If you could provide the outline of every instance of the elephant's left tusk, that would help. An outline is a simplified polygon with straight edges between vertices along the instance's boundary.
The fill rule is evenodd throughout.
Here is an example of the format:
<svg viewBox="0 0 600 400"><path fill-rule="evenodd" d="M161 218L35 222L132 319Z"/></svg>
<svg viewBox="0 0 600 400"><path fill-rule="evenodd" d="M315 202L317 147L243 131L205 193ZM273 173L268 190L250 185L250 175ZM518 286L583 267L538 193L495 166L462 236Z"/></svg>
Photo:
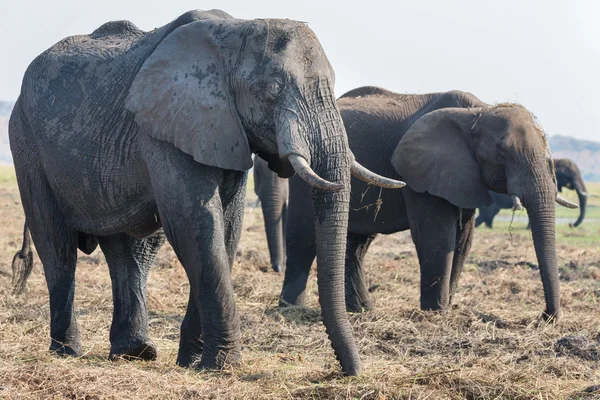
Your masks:
<svg viewBox="0 0 600 400"><path fill-rule="evenodd" d="M514 211L518 211L523 210L523 206L521 201L519 197L516 195L511 195L512 203L513 204L512 208Z"/></svg>
<svg viewBox="0 0 600 400"><path fill-rule="evenodd" d="M384 177L373 172L369 170L363 166L355 160L352 165L351 170L352 175L361 180L367 183L384 188L397 189L404 187L406 184L405 182Z"/></svg>
<svg viewBox="0 0 600 400"><path fill-rule="evenodd" d="M578 205L567 200L563 198L559 195L557 195L556 200L557 203L567 208L576 209L580 207Z"/></svg>
<svg viewBox="0 0 600 400"><path fill-rule="evenodd" d="M588 197L588 193L583 191L582 191L578 193L580 194L580 195L584 197Z"/></svg>

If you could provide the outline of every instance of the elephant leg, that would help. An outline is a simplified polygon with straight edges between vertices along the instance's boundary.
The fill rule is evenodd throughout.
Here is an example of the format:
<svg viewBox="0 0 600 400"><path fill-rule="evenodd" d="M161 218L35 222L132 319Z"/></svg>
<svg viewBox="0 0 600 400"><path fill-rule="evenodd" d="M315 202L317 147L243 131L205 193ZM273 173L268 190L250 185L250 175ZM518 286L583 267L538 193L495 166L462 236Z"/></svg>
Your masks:
<svg viewBox="0 0 600 400"><path fill-rule="evenodd" d="M234 248L225 242L228 224L241 224L242 208L231 210L232 214L239 216L237 220L226 220L222 199L234 198L232 193L245 189L244 173L224 170L199 164L191 157L163 142L149 138L144 153L146 163L164 231L187 274L190 285L190 300L185 319L181 326L181 338L177 362L181 366L204 368L219 368L238 363L241 357L240 348L240 323L235 303L231 273L231 264ZM199 364L197 358L200 348L202 353ZM235 236L231 230L230 237Z"/></svg>
<svg viewBox="0 0 600 400"><path fill-rule="evenodd" d="M450 283L449 305L452 305L452 300L458 285L459 280L466 260L470 251L472 243L474 231L474 221L475 209L462 209L460 221L458 223L456 239L456 246L452 263L452 269Z"/></svg>
<svg viewBox="0 0 600 400"><path fill-rule="evenodd" d="M314 226L312 219L312 214L302 216L304 205L293 206L295 205L290 203L289 216L286 232L286 246L287 256L283 287L280 297L279 306L284 307L291 305L298 306L304 305L306 300L306 295L305 291L312 264L316 256L316 248ZM310 199L310 195L303 200Z"/></svg>
<svg viewBox="0 0 600 400"><path fill-rule="evenodd" d="M493 221L495 217L500 211L501 210L499 206L495 203L490 207L490 209L489 214L485 222L486 226L487 227L491 229L493 228Z"/></svg>
<svg viewBox="0 0 600 400"><path fill-rule="evenodd" d="M420 265L421 277L421 292L420 305L422 310L444 310L448 307L450 298L450 283L457 233L458 208L441 198L422 193L417 193L405 187L404 194L407 205L411 235L416 248Z"/></svg>
<svg viewBox="0 0 600 400"><path fill-rule="evenodd" d="M181 366L192 366L195 362L201 358L203 347L202 333L201 314L196 302L194 301L195 295L190 291L186 314L182 323L180 339L180 349L177 359L177 364ZM240 190L234 193L231 199L224 206L225 236L230 268L231 272L241 234L243 214L243 207L245 203L245 197L246 191L242 190L245 186L247 178L245 174L243 179L239 184Z"/></svg>
<svg viewBox="0 0 600 400"><path fill-rule="evenodd" d="M148 319L146 293L147 275L158 251L166 239L161 230L146 238L142 239L136 239L124 233L105 237L99 237L98 241L107 261L112 282L113 300L113 318L110 333L111 348L109 358L114 360L118 358L152 360L156 359L157 354L155 345L148 337Z"/></svg>
<svg viewBox="0 0 600 400"><path fill-rule="evenodd" d="M264 224L265 228L272 270L276 272L282 272L285 258L285 249L283 230L284 232L283 201L280 193L269 193L261 202L262 207ZM276 177L273 179L279 179Z"/></svg>
<svg viewBox="0 0 600 400"><path fill-rule="evenodd" d="M347 239L345 271L345 287L346 309L350 312L361 312L372 308L372 303L365 282L363 263L364 258L372 241L375 239L376 235L361 235L349 233Z"/></svg>
<svg viewBox="0 0 600 400"><path fill-rule="evenodd" d="M81 350L79 332L74 310L75 276L77 257L78 233L69 228L43 171L39 163L39 158L35 157L25 160L21 159L23 152L15 152L15 165L22 202L28 225L40 259L43 265L49 294L51 323L50 328L51 343L50 350L60 355L80 356Z"/></svg>

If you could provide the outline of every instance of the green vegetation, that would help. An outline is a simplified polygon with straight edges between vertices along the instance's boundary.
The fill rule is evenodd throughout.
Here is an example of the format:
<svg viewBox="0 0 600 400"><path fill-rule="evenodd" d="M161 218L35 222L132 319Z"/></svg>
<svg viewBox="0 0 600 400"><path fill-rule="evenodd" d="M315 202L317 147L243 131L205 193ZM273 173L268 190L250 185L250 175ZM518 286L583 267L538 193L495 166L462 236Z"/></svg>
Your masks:
<svg viewBox="0 0 600 400"><path fill-rule="evenodd" d="M13 182L16 183L16 179L14 167L11 165L0 165L0 183L9 183Z"/></svg>
<svg viewBox="0 0 600 400"><path fill-rule="evenodd" d="M576 228L569 227L569 223L573 223L577 218L579 214L579 209L570 209L557 205L556 208L556 215L558 219L557 226L557 240L558 244L568 244L580 247L596 247L600 246L600 198L600 183L586 183L589 195L586 216L582 224ZM513 214L511 210L506 209L501 211L494 221L494 227L493 231L501 232L505 232L509 231L513 234L531 236L527 228L527 216L526 211L514 213L517 220L509 221ZM564 189L561 195L568 200L578 204L578 199L575 191ZM485 235L487 230L482 226L476 230L478 235Z"/></svg>

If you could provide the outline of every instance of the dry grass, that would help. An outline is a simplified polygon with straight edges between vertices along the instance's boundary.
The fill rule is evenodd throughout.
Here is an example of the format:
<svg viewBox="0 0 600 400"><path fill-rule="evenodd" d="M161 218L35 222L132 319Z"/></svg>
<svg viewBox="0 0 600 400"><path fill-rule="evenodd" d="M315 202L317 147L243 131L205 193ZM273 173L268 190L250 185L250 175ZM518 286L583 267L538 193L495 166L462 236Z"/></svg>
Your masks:
<svg viewBox="0 0 600 400"><path fill-rule="evenodd" d="M563 270L562 299L565 318L556 326L543 324L538 317L543 306L543 293L532 244L526 232L513 233L512 243L507 229L477 230L475 243L452 311L443 316L418 310L418 265L409 234L403 233L377 238L367 258L367 270L377 310L351 317L365 371L361 377L341 378L318 314L314 274L309 282L310 302L306 309L293 308L280 311L276 307L282 276L270 272L260 210L247 211L242 240L234 270L235 288L242 325L244 365L239 369L219 372L193 372L175 366L180 321L185 311L188 289L185 275L169 245L163 248L149 278L150 333L160 349L157 362L108 362L108 335L112 310L110 280L103 256L99 251L89 256L80 254L77 275L76 307L85 355L78 359L55 358L49 354L49 308L43 271L38 259L26 293L18 298L10 294L10 260L19 247L23 217L15 184L8 179L0 185L0 208L4 217L0 226L0 398L71 398L75 399L124 398L303 398L412 399L536 399L595 398L591 386L600 384L600 305L600 250L598 245L580 248L564 244L559 245L559 263Z"/></svg>

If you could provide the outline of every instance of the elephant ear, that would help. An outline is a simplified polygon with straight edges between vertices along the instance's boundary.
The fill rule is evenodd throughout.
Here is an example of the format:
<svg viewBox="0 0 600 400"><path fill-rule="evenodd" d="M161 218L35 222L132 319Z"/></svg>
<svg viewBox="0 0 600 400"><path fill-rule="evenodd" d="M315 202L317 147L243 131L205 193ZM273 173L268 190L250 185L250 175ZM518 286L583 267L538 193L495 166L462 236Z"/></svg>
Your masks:
<svg viewBox="0 0 600 400"><path fill-rule="evenodd" d="M430 112L416 120L403 136L393 154L392 163L397 172L407 183L410 188L418 192L426 192L445 199L456 206L463 208L475 208L493 203L483 179L480 166L468 140L476 115L472 109L447 108Z"/></svg>
<svg viewBox="0 0 600 400"><path fill-rule="evenodd" d="M202 20L181 26L168 35L147 59L134 79L126 100L125 107L135 114L135 122L140 126L140 131L153 137L171 143L200 163L221 168L242 171L250 169L253 165L248 141L235 106L235 100L229 82L230 69L241 48L242 34L233 34L238 29L241 33L240 22L229 20Z"/></svg>

